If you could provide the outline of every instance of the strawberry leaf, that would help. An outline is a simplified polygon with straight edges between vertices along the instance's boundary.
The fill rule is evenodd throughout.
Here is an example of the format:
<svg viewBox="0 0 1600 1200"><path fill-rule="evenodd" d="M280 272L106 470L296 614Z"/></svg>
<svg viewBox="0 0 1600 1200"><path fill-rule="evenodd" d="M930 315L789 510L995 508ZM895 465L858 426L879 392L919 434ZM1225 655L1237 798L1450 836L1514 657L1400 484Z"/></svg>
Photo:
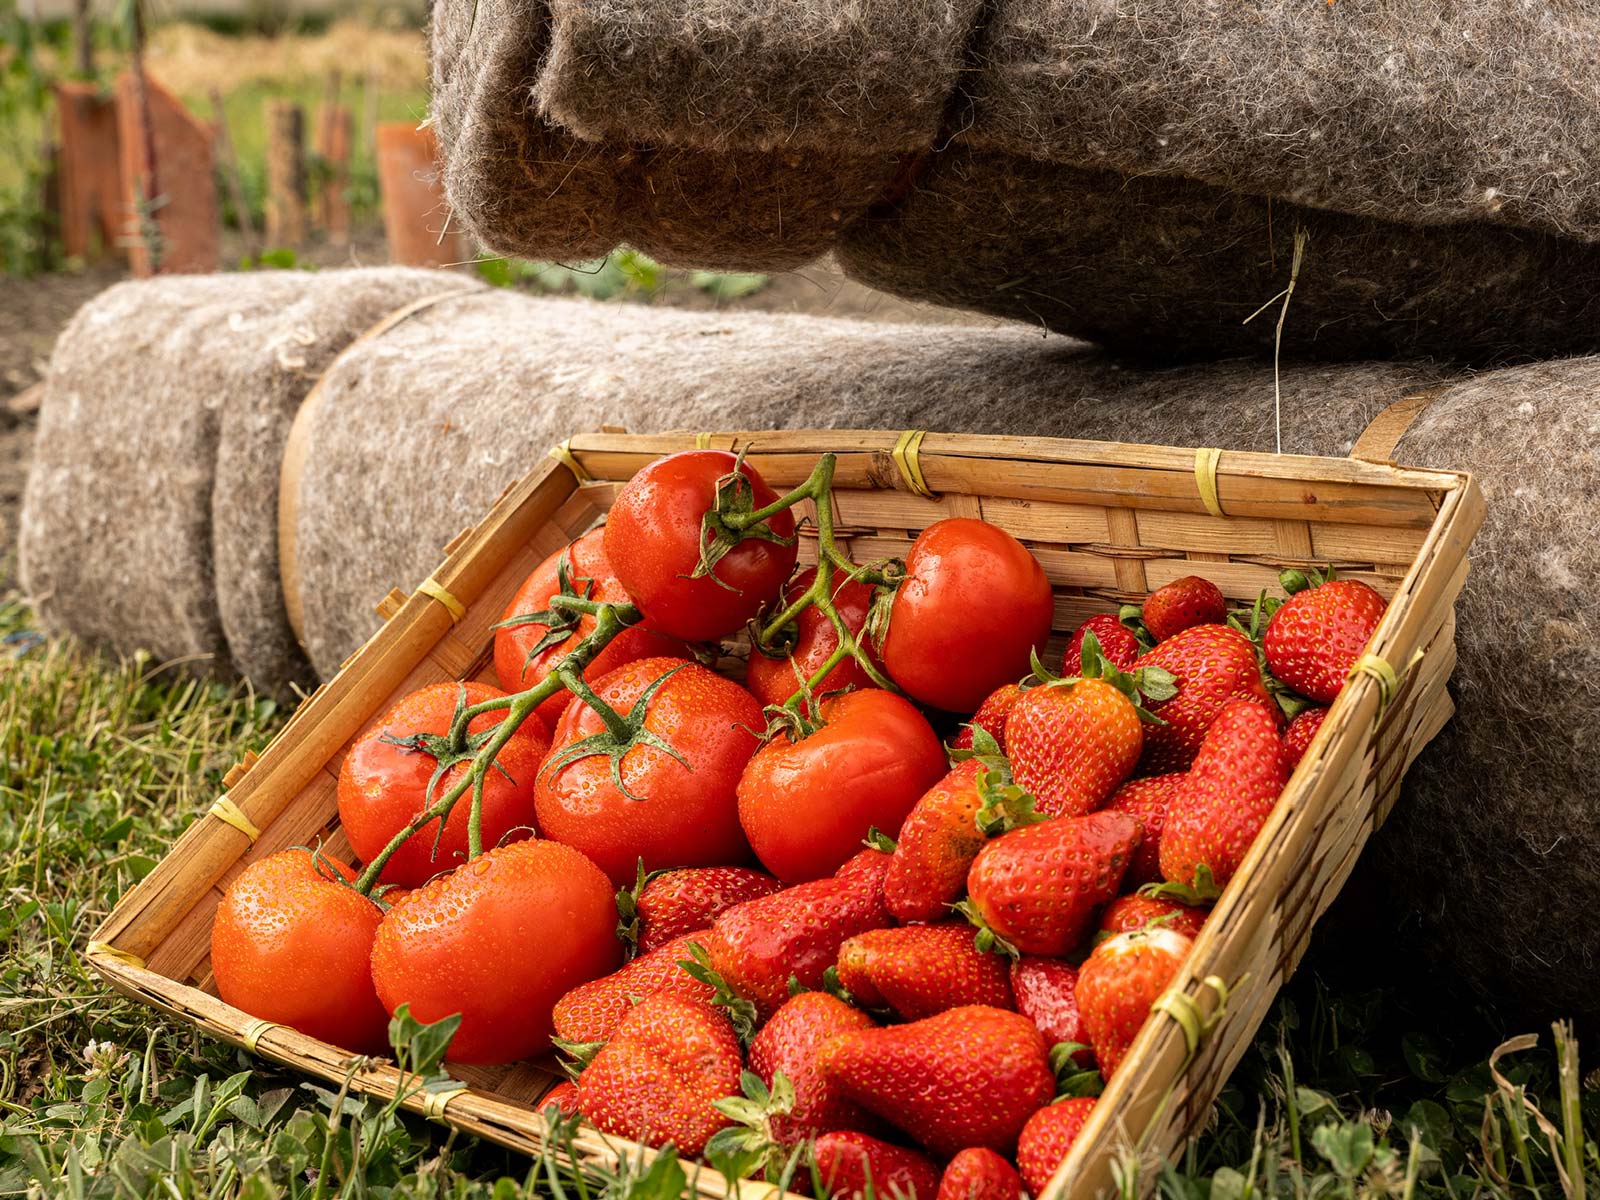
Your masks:
<svg viewBox="0 0 1600 1200"><path fill-rule="evenodd" d="M895 839L884 833L875 826L870 826L867 835L863 842L863 847L892 855L898 847Z"/></svg>
<svg viewBox="0 0 1600 1200"><path fill-rule="evenodd" d="M579 1042L554 1037L550 1040L560 1054L559 1063L569 1078L576 1081L584 1069L588 1066L605 1043L600 1041Z"/></svg>
<svg viewBox="0 0 1600 1200"><path fill-rule="evenodd" d="M1020 957L1020 952L1017 947L1002 937L993 930L969 897L949 907L967 919L975 928L974 946L981 953L993 953L1007 957L1014 961Z"/></svg>
<svg viewBox="0 0 1600 1200"><path fill-rule="evenodd" d="M1193 907L1210 905L1220 897L1222 890L1216 883L1212 872L1207 864L1203 863L1196 866L1194 878L1189 884L1171 881L1147 884L1138 889L1139 894L1155 898L1172 900Z"/></svg>

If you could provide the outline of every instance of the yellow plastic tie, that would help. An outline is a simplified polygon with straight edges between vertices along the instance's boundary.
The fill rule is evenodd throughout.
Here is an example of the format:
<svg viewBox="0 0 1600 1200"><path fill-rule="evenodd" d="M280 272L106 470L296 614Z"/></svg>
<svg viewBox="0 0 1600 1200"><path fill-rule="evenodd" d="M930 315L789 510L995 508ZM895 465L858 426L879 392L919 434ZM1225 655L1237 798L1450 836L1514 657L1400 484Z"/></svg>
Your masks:
<svg viewBox="0 0 1600 1200"><path fill-rule="evenodd" d="M252 1020L244 1027L240 1035L246 1049L252 1053L257 1053L260 1040L267 1031L280 1027L279 1023L257 1018Z"/></svg>
<svg viewBox="0 0 1600 1200"><path fill-rule="evenodd" d="M550 449L549 456L566 465L580 484L592 482L592 478L572 453L570 449L570 438L557 444Z"/></svg>
<svg viewBox="0 0 1600 1200"><path fill-rule="evenodd" d="M1379 691L1379 703L1375 720L1380 720L1399 690L1404 676L1423 658L1423 651L1419 648L1413 655L1403 673L1397 673L1390 663L1380 656L1368 654L1358 659L1349 672L1350 680L1363 675L1370 677L1377 683Z"/></svg>
<svg viewBox="0 0 1600 1200"><path fill-rule="evenodd" d="M900 434L892 451L892 457L904 481L913 493L926 498L932 498L934 494L927 486L921 467L919 457L920 446L926 434L927 430L907 430Z"/></svg>
<svg viewBox="0 0 1600 1200"><path fill-rule="evenodd" d="M708 432L700 432L695 435L695 445L697 449L707 449L711 448L711 444L712 434Z"/></svg>
<svg viewBox="0 0 1600 1200"><path fill-rule="evenodd" d="M424 1092L423 1097L424 1114L430 1119L438 1121L443 1119L447 1106L453 1099L469 1090L466 1085L435 1092Z"/></svg>
<svg viewBox="0 0 1600 1200"><path fill-rule="evenodd" d="M458 623L466 614L466 608L456 597L430 576L416 589L419 593L437 601L449 612L453 623Z"/></svg>
<svg viewBox="0 0 1600 1200"><path fill-rule="evenodd" d="M1199 494L1205 507L1210 514L1219 518L1227 515L1221 507L1218 490L1217 471L1222 451L1217 448L1201 448L1196 451L1194 471Z"/></svg>
<svg viewBox="0 0 1600 1200"><path fill-rule="evenodd" d="M1185 1038L1187 1055L1191 1057L1197 1052L1201 1041L1215 1026L1225 1010L1230 989L1219 976L1211 975L1202 980L1202 986L1212 988L1219 996L1218 1007L1209 1019L1203 1015L1195 998L1180 990L1172 989L1160 996L1151 1006L1151 1011L1166 1013L1181 1027Z"/></svg>
<svg viewBox="0 0 1600 1200"><path fill-rule="evenodd" d="M262 830L254 824L237 804L225 795L217 799L209 808L208 813L239 831L253 844L261 835Z"/></svg>
<svg viewBox="0 0 1600 1200"><path fill-rule="evenodd" d="M146 961L141 957L130 952L119 949L109 943L91 940L87 943L86 952L89 956L103 956L132 967L142 969L146 968Z"/></svg>

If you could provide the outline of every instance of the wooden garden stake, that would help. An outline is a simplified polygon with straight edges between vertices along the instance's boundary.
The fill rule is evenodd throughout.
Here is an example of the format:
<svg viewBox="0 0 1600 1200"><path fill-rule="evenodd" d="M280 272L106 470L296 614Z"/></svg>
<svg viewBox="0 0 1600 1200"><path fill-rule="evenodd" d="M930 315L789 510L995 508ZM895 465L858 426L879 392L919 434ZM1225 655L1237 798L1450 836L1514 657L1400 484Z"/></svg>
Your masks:
<svg viewBox="0 0 1600 1200"><path fill-rule="evenodd" d="M209 94L214 115L215 147L234 211L236 223L243 237L247 250L255 249L255 231L229 129L222 94L213 86Z"/></svg>
<svg viewBox="0 0 1600 1200"><path fill-rule="evenodd" d="M307 194L304 146L304 113L298 105L285 100L268 100L266 107L266 157L267 161L266 240L272 246L298 247L305 242L307 223L306 210Z"/></svg>

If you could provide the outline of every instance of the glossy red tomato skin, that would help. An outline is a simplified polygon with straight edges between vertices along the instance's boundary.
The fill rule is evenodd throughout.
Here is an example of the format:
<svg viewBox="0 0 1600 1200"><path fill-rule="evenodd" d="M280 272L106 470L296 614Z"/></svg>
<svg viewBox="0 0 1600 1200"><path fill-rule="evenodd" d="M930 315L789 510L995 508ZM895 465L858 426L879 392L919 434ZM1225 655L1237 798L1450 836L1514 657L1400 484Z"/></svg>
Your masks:
<svg viewBox="0 0 1600 1200"><path fill-rule="evenodd" d="M793 625L798 636L790 655L776 659L751 650L745 686L765 705L782 705L799 690L800 679L808 679L823 666L839 645L836 628L821 609L814 606L804 609ZM857 581L842 581L836 574L833 595L834 607L848 629L859 637L873 599L873 588ZM818 695L855 687L873 687L870 677L853 657L834 667L813 691ZM807 568L785 588L777 609L796 600L815 581L816 568Z"/></svg>
<svg viewBox="0 0 1600 1200"><path fill-rule="evenodd" d="M728 552L715 566L715 577L690 578L700 561L702 518L715 502L717 480L733 472L737 457L725 451L695 450L670 455L646 466L624 486L608 514L603 547L618 578L656 631L688 641L712 641L739 631L766 604L775 599L794 568L797 547L750 537ZM755 507L764 507L778 497L747 463L741 470L752 483ZM793 518L786 509L768 522L773 533L788 538L794 534Z"/></svg>
<svg viewBox="0 0 1600 1200"><path fill-rule="evenodd" d="M226 891L212 925L211 966L223 1001L247 1012L351 1051L380 1054L387 1047L387 1014L374 991L368 961L383 912L374 902L332 879L305 848L272 854L247 866ZM354 875L340 864L337 869L349 880Z"/></svg>
<svg viewBox="0 0 1600 1200"><path fill-rule="evenodd" d="M883 689L864 689L832 698L822 704L823 729L793 744L781 736L761 749L747 767L739 785L739 815L747 837L763 865L787 885L830 876L857 853L872 826L893 837L920 797L948 771L944 749L927 719L907 700Z"/></svg>
<svg viewBox="0 0 1600 1200"><path fill-rule="evenodd" d="M621 946L614 935L616 915L613 887L597 867L572 848L542 839L501 846L413 893L384 916L372 948L371 976L379 998L391 1014L404 1002L418 1020L429 1023L460 1012L463 1018L446 1058L461 1063L506 1063L548 1051L554 1003L570 989L613 971L621 962Z"/></svg>
<svg viewBox="0 0 1600 1200"><path fill-rule="evenodd" d="M647 871L671 867L733 865L749 861L750 851L739 824L735 787L758 743L757 732L765 726L760 703L744 688L696 663L656 657L626 665L595 683L596 695L625 716L649 685L671 670L676 672L649 701L645 726L675 749L685 763L650 745L634 746L621 761L621 777L630 798L614 784L609 760L601 754L540 772L536 800L539 825L545 836L577 848L598 865L618 887L633 882L641 856ZM601 718L584 704L574 703L564 714L555 732L551 763L563 748L603 730Z"/></svg>
<svg viewBox="0 0 1600 1200"><path fill-rule="evenodd" d="M558 567L563 554L568 557L571 580L578 594L597 601L628 603L630 598L611 568L603 547L603 529L597 528L581 536L565 549L549 556L531 573L506 608L501 621L550 609L550 600L560 589ZM596 618L585 614L565 641L549 647L530 658L528 653L542 640L549 628L537 622L495 630L494 665L500 685L507 692L519 692L537 685L595 628ZM683 642L657 634L646 622L618 633L597 655L583 674L590 682L631 661L658 656L688 657L691 652ZM572 696L564 689L547 699L535 711L552 730Z"/></svg>
<svg viewBox="0 0 1600 1200"><path fill-rule="evenodd" d="M434 684L407 695L357 740L341 766L337 790L341 824L358 858L370 862L425 805L428 782L438 764L434 756L383 742L383 736L404 737L417 733L446 734L463 690L468 706L505 693L485 684L468 682ZM534 791L538 768L550 744L550 733L535 712L496 756L500 768L485 775L482 822L483 845L491 848L507 837L527 837L535 823ZM434 854L438 823L429 824L408 840L385 865L380 880L410 889L467 860L471 791L462 796L450 813ZM470 766L465 761L447 770L433 790L435 800ZM493 728L504 714L496 710L473 719L468 730L474 733Z"/></svg>
<svg viewBox="0 0 1600 1200"><path fill-rule="evenodd" d="M1031 652L1044 650L1053 617L1053 591L1040 564L1021 542L991 523L969 518L949 518L928 527L916 540L906 558L907 578L895 594L882 656L890 676L912 697L937 709L971 713L997 688L1029 674Z"/></svg>

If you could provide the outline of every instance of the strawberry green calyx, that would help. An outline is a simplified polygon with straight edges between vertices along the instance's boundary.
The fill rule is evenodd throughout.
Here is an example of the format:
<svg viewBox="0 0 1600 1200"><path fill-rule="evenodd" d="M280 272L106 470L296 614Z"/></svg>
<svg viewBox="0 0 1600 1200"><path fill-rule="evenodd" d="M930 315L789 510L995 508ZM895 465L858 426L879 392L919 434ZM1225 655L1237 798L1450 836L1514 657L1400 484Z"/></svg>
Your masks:
<svg viewBox="0 0 1600 1200"><path fill-rule="evenodd" d="M969 897L949 906L975 927L974 947L981 953L995 953L1015 961L1022 956L1016 946L994 931Z"/></svg>
<svg viewBox="0 0 1600 1200"><path fill-rule="evenodd" d="M980 764L975 783L982 802L974 817L976 828L987 838L996 837L1012 829L1048 819L1047 814L1036 811L1036 800L1028 791L1014 782L1009 759L1002 753L996 739L986 730L974 724L969 726L974 734L971 749L955 749L950 752L952 763L975 760Z"/></svg>
<svg viewBox="0 0 1600 1200"><path fill-rule="evenodd" d="M559 1063L570 1079L576 1081L606 1043L602 1041L579 1042L552 1036L551 1041L560 1054Z"/></svg>
<svg viewBox="0 0 1600 1200"><path fill-rule="evenodd" d="M1138 889L1138 894L1153 898L1169 900L1192 907L1212 905L1222 895L1222 889L1216 882L1209 866L1201 862L1196 868L1193 880L1187 883L1169 881L1160 883L1147 884Z"/></svg>
<svg viewBox="0 0 1600 1200"><path fill-rule="evenodd" d="M870 826L867 835L862 844L865 848L875 850L887 854L893 854L897 847L896 840L880 830L875 826Z"/></svg>
<svg viewBox="0 0 1600 1200"><path fill-rule="evenodd" d="M708 951L699 943L688 943L690 958L678 961L678 965L692 978L711 987L714 992L709 1002L715 1007L722 1009L733 1025L742 1046L747 1049L757 1030L758 1014L754 1003L734 990L713 966Z"/></svg>
<svg viewBox="0 0 1600 1200"><path fill-rule="evenodd" d="M821 991L853 1007L861 1007L856 998L840 981L837 966L831 965L824 970L821 982L822 986L818 989L807 988L796 975L791 974L788 981L788 991L790 998L812 990Z"/></svg>
<svg viewBox="0 0 1600 1200"><path fill-rule="evenodd" d="M1292 719L1307 709L1316 706L1315 702L1300 695L1271 674L1267 662L1264 639L1267 626L1285 601L1272 597L1263 588L1249 610L1235 610L1228 615L1227 625L1248 637L1254 649L1262 681L1267 692L1288 719ZM1285 571L1282 578L1304 580L1305 575L1297 571ZM1321 578L1331 577L1331 567L1327 575ZM1291 590L1286 582L1285 589Z"/></svg>
<svg viewBox="0 0 1600 1200"><path fill-rule="evenodd" d="M1078 1057L1086 1053L1092 1054L1092 1047L1080 1042L1069 1041L1057 1043L1050 1048L1049 1054L1050 1066L1057 1079L1056 1100L1079 1097L1097 1097L1104 1091L1105 1081L1097 1068L1084 1068L1077 1062Z"/></svg>
<svg viewBox="0 0 1600 1200"><path fill-rule="evenodd" d="M638 941L641 930L641 922L638 905L646 886L654 879L669 872L671 867L646 872L643 857L638 860L636 881L633 885L619 889L614 897L619 919L615 931L618 940L623 943L625 960L632 960L638 954Z"/></svg>
<svg viewBox="0 0 1600 1200"><path fill-rule="evenodd" d="M1141 722L1154 725L1165 725L1164 721L1144 707L1144 701L1164 702L1178 694L1177 678L1173 673L1159 666L1142 667L1132 672L1124 672L1107 659L1095 634L1090 630L1083 638L1080 672L1077 676L1057 677L1042 665L1035 651L1032 656L1032 677L1042 687L1068 688L1086 679L1096 679L1113 686L1131 701Z"/></svg>
<svg viewBox="0 0 1600 1200"><path fill-rule="evenodd" d="M770 1183L791 1178L805 1149L804 1143L787 1150L775 1135L772 1118L791 1114L796 1102L793 1085L782 1071L774 1072L770 1088L756 1073L746 1069L740 1075L741 1095L713 1101L713 1108L736 1123L719 1131L706 1143L705 1156L732 1178L746 1178L757 1175Z"/></svg>
<svg viewBox="0 0 1600 1200"><path fill-rule="evenodd" d="M1306 590L1318 587L1337 578L1336 570L1331 565L1322 571L1312 567L1301 569L1287 569L1281 572L1279 578L1280 585L1289 596Z"/></svg>

